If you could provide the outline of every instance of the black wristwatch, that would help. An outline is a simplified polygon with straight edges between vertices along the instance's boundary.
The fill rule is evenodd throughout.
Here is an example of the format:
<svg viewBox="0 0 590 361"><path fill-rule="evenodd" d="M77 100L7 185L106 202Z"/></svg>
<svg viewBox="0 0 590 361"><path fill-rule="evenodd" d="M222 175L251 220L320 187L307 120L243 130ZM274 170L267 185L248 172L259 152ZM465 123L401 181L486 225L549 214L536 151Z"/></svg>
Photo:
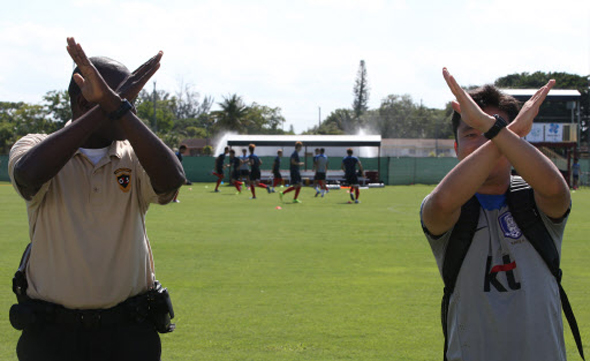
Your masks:
<svg viewBox="0 0 590 361"><path fill-rule="evenodd" d="M127 99L124 98L121 100L121 104L118 109L108 114L109 119L114 120L120 119L122 117L130 110L134 108L134 107Z"/></svg>
<svg viewBox="0 0 590 361"><path fill-rule="evenodd" d="M491 140L493 138L499 133L501 129L505 128L507 126L507 122L499 115L498 114L494 114L493 116L496 120L494 124L488 131L483 134L486 138Z"/></svg>

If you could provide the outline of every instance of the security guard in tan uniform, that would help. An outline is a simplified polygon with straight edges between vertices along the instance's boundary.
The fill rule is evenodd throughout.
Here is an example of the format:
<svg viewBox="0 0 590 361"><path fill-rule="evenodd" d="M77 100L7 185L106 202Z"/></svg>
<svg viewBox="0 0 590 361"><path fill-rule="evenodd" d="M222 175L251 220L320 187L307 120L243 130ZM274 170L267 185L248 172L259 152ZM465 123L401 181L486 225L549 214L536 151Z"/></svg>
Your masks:
<svg viewBox="0 0 590 361"><path fill-rule="evenodd" d="M145 226L145 215L151 203L165 204L171 201L185 179L182 167L174 153L134 115L133 107L127 99L133 100L160 65L162 51L132 73L120 63L107 58L87 58L81 47L73 38L68 38L68 52L77 65L69 89L73 118L71 124L49 135L33 134L25 136L14 145L9 155L9 173L15 189L26 200L30 229L31 248L23 269L24 284L17 287L26 289L10 313L14 326L23 330L17 349L19 360L160 360L161 346L157 331L164 332L172 330L169 320L172 313L168 296L155 280L152 254Z"/></svg>

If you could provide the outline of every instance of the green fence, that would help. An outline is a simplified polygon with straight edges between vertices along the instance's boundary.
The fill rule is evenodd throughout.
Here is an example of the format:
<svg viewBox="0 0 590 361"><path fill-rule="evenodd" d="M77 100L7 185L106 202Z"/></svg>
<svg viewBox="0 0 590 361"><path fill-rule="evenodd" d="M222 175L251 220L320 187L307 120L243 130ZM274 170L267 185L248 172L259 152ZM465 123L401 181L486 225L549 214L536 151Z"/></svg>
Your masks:
<svg viewBox="0 0 590 361"><path fill-rule="evenodd" d="M458 162L457 158L401 158L384 157L380 158L360 158L365 170L375 170L379 168L381 181L388 185L429 184L437 184ZM211 173L214 167L215 157L184 157L183 165L188 179L194 182L211 182L216 179ZM0 181L9 181L7 168L8 162L8 156L0 156ZM341 158L331 157L329 165L329 170L339 170L341 165ZM275 157L261 157L263 170L270 170ZM590 159L580 159L581 172L586 173L590 172ZM282 163L282 169L288 170L288 158L284 157ZM311 159L308 159L307 170L312 168Z"/></svg>
<svg viewBox="0 0 590 361"><path fill-rule="evenodd" d="M437 184L444 176L458 161L454 158L395 158L384 157L380 158L360 158L365 170L380 170L380 180L388 185L409 184L423 183L424 184ZM183 161L183 165L188 179L194 182L211 182L216 179L211 173L214 167L214 157L184 157ZM341 165L341 158L330 157L329 170L339 170ZM269 170L274 160L274 157L261 157L263 170ZM288 162L289 158L284 157L282 163L282 169L288 170ZM308 159L307 167L301 168L312 169L311 159Z"/></svg>
<svg viewBox="0 0 590 361"><path fill-rule="evenodd" d="M0 155L0 181L9 181L8 170L8 156L6 155Z"/></svg>

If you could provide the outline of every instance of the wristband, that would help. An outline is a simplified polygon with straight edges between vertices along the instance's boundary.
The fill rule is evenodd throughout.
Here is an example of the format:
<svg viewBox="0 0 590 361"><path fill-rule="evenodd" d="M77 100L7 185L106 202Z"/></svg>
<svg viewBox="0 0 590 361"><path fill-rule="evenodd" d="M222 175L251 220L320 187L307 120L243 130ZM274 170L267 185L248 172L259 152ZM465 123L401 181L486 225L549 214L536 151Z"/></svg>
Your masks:
<svg viewBox="0 0 590 361"><path fill-rule="evenodd" d="M121 101L121 104L118 109L108 114L108 118L112 120L117 120L124 116L128 111L134 108L134 107L127 99L123 98Z"/></svg>
<svg viewBox="0 0 590 361"><path fill-rule="evenodd" d="M501 130L507 126L507 122L500 116L498 114L494 114L493 116L496 120L493 126L486 132L484 134L485 137L490 140L496 136L500 131Z"/></svg>

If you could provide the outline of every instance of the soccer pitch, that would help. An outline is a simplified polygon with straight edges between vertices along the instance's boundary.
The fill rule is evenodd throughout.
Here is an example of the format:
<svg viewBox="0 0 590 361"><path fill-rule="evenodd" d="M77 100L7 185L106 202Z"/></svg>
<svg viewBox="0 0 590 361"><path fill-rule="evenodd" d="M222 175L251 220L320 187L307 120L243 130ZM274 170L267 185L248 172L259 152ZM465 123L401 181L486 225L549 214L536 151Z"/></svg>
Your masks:
<svg viewBox="0 0 590 361"><path fill-rule="evenodd" d="M314 198L314 190L305 186L300 194L301 204L292 204L293 192L286 194L282 203L278 196L258 187L256 200L250 200L249 190L237 196L233 187L221 186L222 193L213 193L214 184L197 183L182 188L179 198L182 203L151 207L147 217L147 226L155 260L157 278L170 290L176 314L177 331L162 336L163 350L162 360L273 360L442 360L442 333L440 323L440 302L442 295L442 283L433 256L421 230L418 211L422 198L432 190L432 186L394 186L361 190L361 204L348 204L349 197L345 190L333 190L323 198ZM16 360L15 349L20 332L13 330L8 321L8 309L16 301L11 289L11 280L28 238L27 216L24 203L7 183L0 183L0 281L0 308L4 315L0 322L0 360ZM590 190L585 189L572 193L573 207L566 231L562 253L563 283L574 309L587 353L590 339L589 276ZM565 335L569 360L579 359L569 327L564 319Z"/></svg>

